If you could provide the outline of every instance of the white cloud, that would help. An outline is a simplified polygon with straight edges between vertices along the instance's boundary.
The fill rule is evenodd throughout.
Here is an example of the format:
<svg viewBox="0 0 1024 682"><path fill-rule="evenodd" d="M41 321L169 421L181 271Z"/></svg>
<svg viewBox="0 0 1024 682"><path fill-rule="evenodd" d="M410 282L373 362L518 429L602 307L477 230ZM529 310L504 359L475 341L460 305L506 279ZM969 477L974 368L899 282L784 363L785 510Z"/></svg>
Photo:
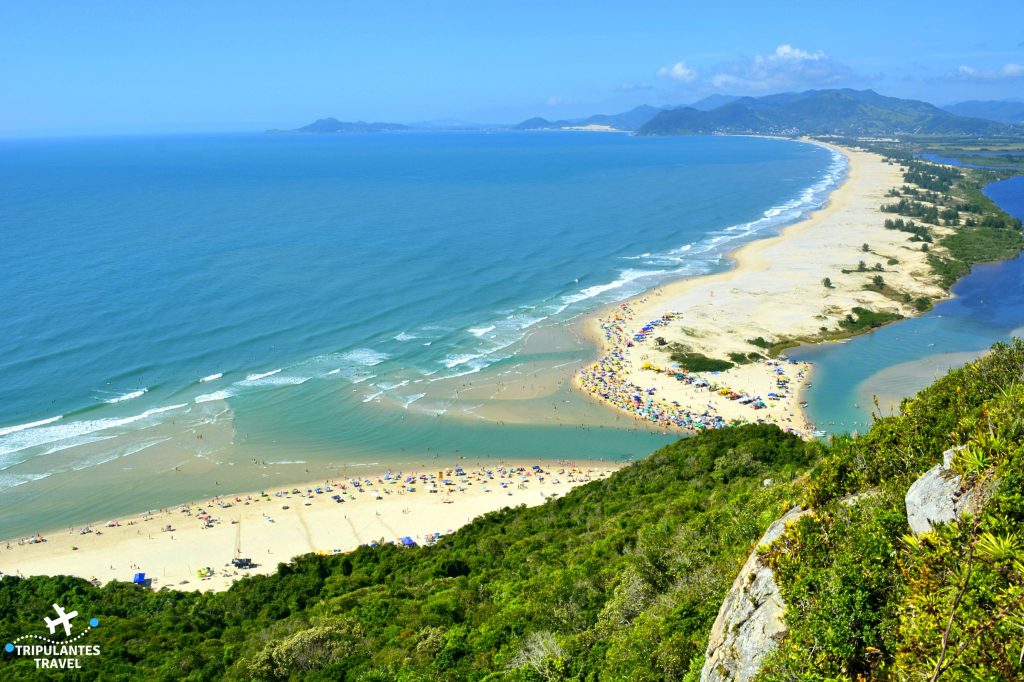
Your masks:
<svg viewBox="0 0 1024 682"><path fill-rule="evenodd" d="M770 53L718 65L709 80L710 85L717 90L738 94L754 93L814 87L836 87L859 80L855 73L848 67L834 60L822 51L810 51L787 44L780 44Z"/></svg>
<svg viewBox="0 0 1024 682"><path fill-rule="evenodd" d="M686 66L685 62L679 61L672 65L661 67L657 72L657 76L665 78L670 78L677 81L687 83L695 81L698 77L698 73L693 69Z"/></svg>
<svg viewBox="0 0 1024 682"><path fill-rule="evenodd" d="M546 103L550 106L557 106L563 104L564 101L561 97L552 96L547 98Z"/></svg>
<svg viewBox="0 0 1024 682"><path fill-rule="evenodd" d="M820 51L816 52L809 52L792 46L788 44L780 44L772 55L766 59L806 61L819 61L827 58L824 52ZM758 56L754 59L764 59L766 58Z"/></svg>
<svg viewBox="0 0 1024 682"><path fill-rule="evenodd" d="M1013 63L1008 63L1000 68L991 70L981 70L965 65L961 65L953 72L947 74L947 78L951 80L959 80L983 82L986 81L1009 80L1024 78L1024 65Z"/></svg>

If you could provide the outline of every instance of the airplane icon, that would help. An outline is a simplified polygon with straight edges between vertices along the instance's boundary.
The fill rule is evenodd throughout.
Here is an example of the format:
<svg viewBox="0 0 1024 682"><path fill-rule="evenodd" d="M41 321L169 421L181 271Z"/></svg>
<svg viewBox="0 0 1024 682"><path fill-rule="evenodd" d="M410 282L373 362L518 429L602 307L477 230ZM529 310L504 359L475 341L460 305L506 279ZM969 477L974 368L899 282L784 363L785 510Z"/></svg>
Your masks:
<svg viewBox="0 0 1024 682"><path fill-rule="evenodd" d="M76 610L66 614L62 607L55 603L53 607L58 615L58 617L54 619L44 617L44 620L51 634L55 633L57 625L63 625L66 636L70 636L72 627L71 620L79 614Z"/></svg>

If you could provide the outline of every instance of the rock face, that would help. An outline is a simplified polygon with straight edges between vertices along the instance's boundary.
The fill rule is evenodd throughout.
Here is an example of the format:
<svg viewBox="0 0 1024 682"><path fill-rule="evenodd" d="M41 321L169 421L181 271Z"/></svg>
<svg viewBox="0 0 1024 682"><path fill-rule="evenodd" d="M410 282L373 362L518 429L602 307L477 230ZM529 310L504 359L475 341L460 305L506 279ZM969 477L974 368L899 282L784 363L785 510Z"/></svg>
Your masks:
<svg viewBox="0 0 1024 682"><path fill-rule="evenodd" d="M959 517L964 511L972 509L973 491L964 492L960 476L951 472L950 468L954 454L958 448L954 448L943 453L943 462L930 469L911 485L905 497L906 508L909 525L913 533L917 535L931 531L932 525L951 521Z"/></svg>
<svg viewBox="0 0 1024 682"><path fill-rule="evenodd" d="M759 671L764 656L776 647L778 636L785 631L784 616L785 606L771 570L760 563L756 547L745 563L720 608L712 629L700 678L702 682L741 682L752 679ZM806 512L796 507L771 524L759 542L758 547L769 544L782 535L788 522L793 521Z"/></svg>

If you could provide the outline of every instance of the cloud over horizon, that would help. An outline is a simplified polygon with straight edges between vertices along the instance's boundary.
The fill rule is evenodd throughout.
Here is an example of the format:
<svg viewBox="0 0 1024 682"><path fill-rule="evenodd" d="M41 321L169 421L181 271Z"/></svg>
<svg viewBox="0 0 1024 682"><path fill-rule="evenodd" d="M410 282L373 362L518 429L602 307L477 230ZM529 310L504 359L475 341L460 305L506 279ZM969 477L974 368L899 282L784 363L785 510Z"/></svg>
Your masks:
<svg viewBox="0 0 1024 682"><path fill-rule="evenodd" d="M660 78L672 81L677 89L695 92L724 92L730 94L763 94L769 92L820 87L838 87L866 80L847 66L837 61L820 50L808 50L786 43L781 43L772 52L714 64L704 76L681 60L657 70L656 75ZM619 91L629 91L622 87Z"/></svg>
<svg viewBox="0 0 1024 682"><path fill-rule="evenodd" d="M810 87L835 86L859 80L851 69L828 56L824 51L809 51L784 43L768 54L718 65L709 81L715 90L737 92L760 92Z"/></svg>
<svg viewBox="0 0 1024 682"><path fill-rule="evenodd" d="M966 65L961 65L954 71L946 75L948 80L979 82L989 82L1024 79L1024 65L1010 62L998 69L986 70L977 69Z"/></svg>
<svg viewBox="0 0 1024 682"><path fill-rule="evenodd" d="M698 77L698 73L694 70L686 66L685 62L679 61L674 64L661 67L657 72L657 77L668 78L677 81L687 83L695 81Z"/></svg>

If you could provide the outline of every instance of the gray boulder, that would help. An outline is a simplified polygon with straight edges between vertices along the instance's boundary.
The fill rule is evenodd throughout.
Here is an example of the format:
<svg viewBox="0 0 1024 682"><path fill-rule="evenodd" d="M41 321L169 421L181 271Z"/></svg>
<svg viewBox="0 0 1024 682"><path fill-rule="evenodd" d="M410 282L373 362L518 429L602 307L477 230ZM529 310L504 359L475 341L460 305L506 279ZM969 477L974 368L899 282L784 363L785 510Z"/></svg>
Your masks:
<svg viewBox="0 0 1024 682"><path fill-rule="evenodd" d="M934 525L948 522L960 517L962 513L973 509L974 491L964 491L961 477L950 470L954 454L960 448L953 448L943 453L943 462L930 469L912 484L906 493L905 500L908 522L913 534L918 535L931 531Z"/></svg>
<svg viewBox="0 0 1024 682"><path fill-rule="evenodd" d="M772 571L759 562L756 546L737 576L719 611L710 634L705 661L700 678L702 682L740 682L752 679L759 671L764 656L775 648L778 640L785 631L784 615L785 606ZM796 507L771 524L758 543L757 547L768 545L784 533L786 525L807 512Z"/></svg>

